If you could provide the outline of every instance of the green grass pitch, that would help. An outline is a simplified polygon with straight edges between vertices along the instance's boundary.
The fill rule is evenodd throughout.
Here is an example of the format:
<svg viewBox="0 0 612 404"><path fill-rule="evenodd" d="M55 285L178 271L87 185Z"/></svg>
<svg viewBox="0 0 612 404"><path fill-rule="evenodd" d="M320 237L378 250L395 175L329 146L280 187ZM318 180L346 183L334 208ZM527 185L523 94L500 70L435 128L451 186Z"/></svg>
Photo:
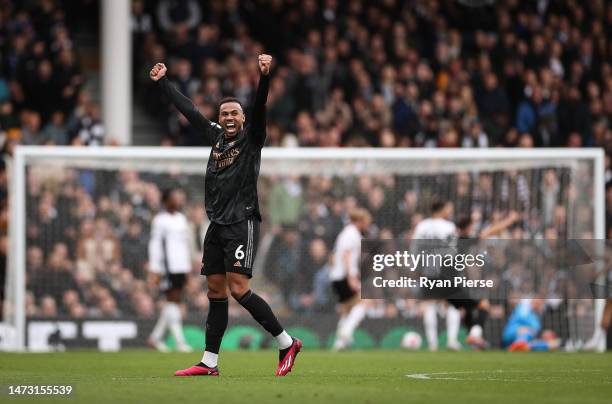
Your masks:
<svg viewBox="0 0 612 404"><path fill-rule="evenodd" d="M50 354L0 354L0 402L26 402L30 398L7 396L7 386L18 384L72 384L75 390L72 398L54 398L53 402L116 403L242 403L373 403L612 403L612 354L576 354L554 353L510 354L501 352L459 353L439 353L392 351L360 351L337 353L321 351L304 351L299 357L292 373L283 379L273 377L277 359L277 351L222 352L220 358L221 377L173 378L173 371L198 362L199 354L163 354L155 352L134 350L115 353L102 353L82 351ZM31 401L40 402L46 400L35 396Z"/></svg>

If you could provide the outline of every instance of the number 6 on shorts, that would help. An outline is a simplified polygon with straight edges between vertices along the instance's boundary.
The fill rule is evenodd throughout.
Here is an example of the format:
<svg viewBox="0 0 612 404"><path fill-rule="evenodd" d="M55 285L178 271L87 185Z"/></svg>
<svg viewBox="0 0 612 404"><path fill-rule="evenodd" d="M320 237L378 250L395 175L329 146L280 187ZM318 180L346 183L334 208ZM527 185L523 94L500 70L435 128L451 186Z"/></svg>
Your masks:
<svg viewBox="0 0 612 404"><path fill-rule="evenodd" d="M235 251L235 258L238 260L242 260L245 256L245 254L243 250L241 249L245 246L242 244L238 246Z"/></svg>

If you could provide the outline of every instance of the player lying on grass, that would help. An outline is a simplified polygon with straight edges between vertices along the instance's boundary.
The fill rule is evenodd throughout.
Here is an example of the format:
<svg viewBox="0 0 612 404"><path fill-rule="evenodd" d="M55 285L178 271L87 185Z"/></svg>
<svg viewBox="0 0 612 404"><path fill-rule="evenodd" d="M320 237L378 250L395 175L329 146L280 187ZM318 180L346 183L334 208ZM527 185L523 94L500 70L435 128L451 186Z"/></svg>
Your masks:
<svg viewBox="0 0 612 404"><path fill-rule="evenodd" d="M176 372L175 376L219 375L217 364L219 348L228 322L228 287L231 294L252 316L257 322L277 340L279 348L279 362L275 375L283 376L290 372L302 345L301 340L292 338L283 328L267 303L250 289L249 285L259 237L260 216L257 192L257 182L261 159L261 152L266 136L266 105L272 56L263 54L258 57L260 76L249 125L245 127L246 117L241 104L237 98L225 98L220 101L218 111L219 124L210 121L200 113L191 101L180 93L166 78L167 67L161 63L156 64L150 72L150 78L158 84L163 92L194 127L208 137L213 146L208 161L205 180L205 203L207 214L211 222L205 237L201 273L207 277L209 308L205 331L206 346L202 361L196 365Z"/></svg>
<svg viewBox="0 0 612 404"><path fill-rule="evenodd" d="M510 352L548 351L558 349L560 342L552 331L546 330L542 332L540 338L538 338L541 328L540 315L544 308L544 299L523 299L514 309L503 331L503 346Z"/></svg>

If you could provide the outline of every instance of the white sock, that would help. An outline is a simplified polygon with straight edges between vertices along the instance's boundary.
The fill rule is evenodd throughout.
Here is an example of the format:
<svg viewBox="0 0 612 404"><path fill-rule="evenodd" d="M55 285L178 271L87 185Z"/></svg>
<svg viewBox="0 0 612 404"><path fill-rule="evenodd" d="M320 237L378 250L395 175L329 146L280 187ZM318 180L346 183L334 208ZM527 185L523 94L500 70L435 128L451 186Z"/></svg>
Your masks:
<svg viewBox="0 0 612 404"><path fill-rule="evenodd" d="M469 335L470 337L477 338L481 338L483 334L483 331L482 326L478 325L474 325L470 330Z"/></svg>
<svg viewBox="0 0 612 404"><path fill-rule="evenodd" d="M425 309L423 317L426 335L428 346L430 350L438 350L437 321L437 312L435 304L428 304Z"/></svg>
<svg viewBox="0 0 612 404"><path fill-rule="evenodd" d="M347 316L347 314L342 314L339 319L338 321L337 328L337 333L339 333L343 326L346 320Z"/></svg>
<svg viewBox="0 0 612 404"><path fill-rule="evenodd" d="M347 315L346 314L342 314L339 319L338 322L336 330L336 335L333 347L334 350L343 349L347 343L348 342L343 340L341 336L341 332L343 327L346 320Z"/></svg>
<svg viewBox="0 0 612 404"><path fill-rule="evenodd" d="M364 305L362 303L358 303L352 307L350 311L346 317L344 321L340 332L341 336L349 341L352 340L353 333L365 316L366 312Z"/></svg>
<svg viewBox="0 0 612 404"><path fill-rule="evenodd" d="M186 344L182 329L182 318L179 306L177 303L168 303L166 307L168 311L168 321L169 327L171 331L175 338L177 346L182 346L186 345Z"/></svg>
<svg viewBox="0 0 612 404"><path fill-rule="evenodd" d="M447 308L446 318L447 334L447 345L459 345L458 337L461 320L461 315L459 310L450 304Z"/></svg>
<svg viewBox="0 0 612 404"><path fill-rule="evenodd" d="M218 354L213 353L208 351L205 351L203 355L202 362L204 364L208 367L209 367L213 368L217 366L218 362Z"/></svg>
<svg viewBox="0 0 612 404"><path fill-rule="evenodd" d="M603 336L604 336L605 332L602 327L598 326L596 328L592 338L593 340L598 342Z"/></svg>
<svg viewBox="0 0 612 404"><path fill-rule="evenodd" d="M600 339L606 334L606 330L602 329L604 328L600 326L596 328L598 329L596 330L595 331L595 335L597 335L597 339L599 340Z"/></svg>
<svg viewBox="0 0 612 404"><path fill-rule="evenodd" d="M158 341L162 340L166 329L169 323L168 304L163 306L160 315L150 336L152 340Z"/></svg>
<svg viewBox="0 0 612 404"><path fill-rule="evenodd" d="M293 344L293 340L289 334L284 330L283 331L283 332L275 337L277 341L279 349L280 350L288 348Z"/></svg>

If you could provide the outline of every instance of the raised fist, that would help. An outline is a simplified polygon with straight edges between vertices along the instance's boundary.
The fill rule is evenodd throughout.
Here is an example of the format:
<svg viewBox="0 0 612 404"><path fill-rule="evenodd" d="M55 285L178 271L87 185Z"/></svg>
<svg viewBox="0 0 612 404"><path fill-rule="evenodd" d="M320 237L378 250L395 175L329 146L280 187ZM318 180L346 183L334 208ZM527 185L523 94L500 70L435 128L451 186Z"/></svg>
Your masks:
<svg viewBox="0 0 612 404"><path fill-rule="evenodd" d="M153 66L153 67L150 72L150 76L151 80L156 81L157 81L166 75L167 69L167 67L162 63L158 63Z"/></svg>
<svg viewBox="0 0 612 404"><path fill-rule="evenodd" d="M262 54L258 56L258 62L259 68L262 74L264 75L268 75L270 70L270 68L272 61L272 56L266 54Z"/></svg>

